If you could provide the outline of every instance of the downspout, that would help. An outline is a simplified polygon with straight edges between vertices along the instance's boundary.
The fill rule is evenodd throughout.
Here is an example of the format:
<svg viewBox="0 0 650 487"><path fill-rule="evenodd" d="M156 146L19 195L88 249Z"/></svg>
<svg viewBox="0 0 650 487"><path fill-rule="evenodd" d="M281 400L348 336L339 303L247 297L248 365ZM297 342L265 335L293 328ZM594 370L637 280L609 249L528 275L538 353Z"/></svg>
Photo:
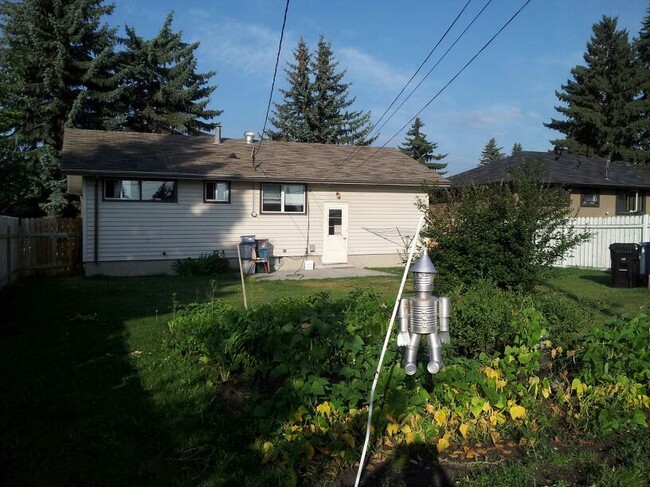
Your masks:
<svg viewBox="0 0 650 487"><path fill-rule="evenodd" d="M95 178L94 201L94 262L97 266L98 262L98 257L99 243L98 239L99 223L98 218L99 220L99 178L97 177Z"/></svg>

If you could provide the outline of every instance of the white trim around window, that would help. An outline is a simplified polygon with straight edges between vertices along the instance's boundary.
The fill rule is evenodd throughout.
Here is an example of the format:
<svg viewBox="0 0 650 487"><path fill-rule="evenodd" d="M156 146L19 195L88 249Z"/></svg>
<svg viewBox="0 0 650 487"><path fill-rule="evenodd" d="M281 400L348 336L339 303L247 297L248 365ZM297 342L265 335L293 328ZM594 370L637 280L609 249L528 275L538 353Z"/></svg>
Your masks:
<svg viewBox="0 0 650 487"><path fill-rule="evenodd" d="M213 180L213 181L204 181L204 202L209 203L216 203L227 204L231 202L231 190L229 181L223 181Z"/></svg>
<svg viewBox="0 0 650 487"><path fill-rule="evenodd" d="M285 213L298 214L306 214L306 185L301 184L261 183L261 213L281 214Z"/></svg>

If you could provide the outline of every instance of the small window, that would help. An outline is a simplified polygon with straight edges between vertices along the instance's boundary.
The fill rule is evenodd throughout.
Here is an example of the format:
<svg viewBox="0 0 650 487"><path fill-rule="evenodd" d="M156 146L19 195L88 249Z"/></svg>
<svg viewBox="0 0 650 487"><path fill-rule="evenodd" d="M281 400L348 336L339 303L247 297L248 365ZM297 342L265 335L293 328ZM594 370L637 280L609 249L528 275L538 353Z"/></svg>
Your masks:
<svg viewBox="0 0 650 487"><path fill-rule="evenodd" d="M176 181L150 180L136 180L106 179L104 182L104 199L109 200L140 201L176 202L177 198L176 187L177 189Z"/></svg>
<svg viewBox="0 0 650 487"><path fill-rule="evenodd" d="M305 185L299 184L262 184L262 195L261 199L262 203L262 213L305 213L306 204L305 189Z"/></svg>
<svg viewBox="0 0 650 487"><path fill-rule="evenodd" d="M330 209L329 212L328 225L329 229L328 234L331 236L342 235L342 209Z"/></svg>
<svg viewBox="0 0 650 487"><path fill-rule="evenodd" d="M206 181L204 187L204 198L205 202L218 203L230 203L230 182L224 181Z"/></svg>
<svg viewBox="0 0 650 487"><path fill-rule="evenodd" d="M581 195L581 200L580 207L599 207L599 193L598 189L588 188L583 188Z"/></svg>
<svg viewBox="0 0 650 487"><path fill-rule="evenodd" d="M643 213L644 209L644 196L643 192L636 190L625 190L621 191L618 191L616 197L616 214L632 214Z"/></svg>

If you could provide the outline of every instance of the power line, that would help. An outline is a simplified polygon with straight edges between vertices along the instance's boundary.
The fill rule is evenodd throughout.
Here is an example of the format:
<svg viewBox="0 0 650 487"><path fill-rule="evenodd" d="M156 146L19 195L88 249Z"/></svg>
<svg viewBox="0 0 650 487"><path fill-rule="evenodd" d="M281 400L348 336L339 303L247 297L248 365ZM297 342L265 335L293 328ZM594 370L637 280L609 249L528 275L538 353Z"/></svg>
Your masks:
<svg viewBox="0 0 650 487"><path fill-rule="evenodd" d="M411 97L415 92L430 75L437 66L444 60L447 55L455 46L458 42L492 2L494 0L488 0L481 10L480 10L462 32L434 65L424 76L420 81L393 112L377 130L381 130L386 124Z"/></svg>
<svg viewBox="0 0 650 487"><path fill-rule="evenodd" d="M460 76L464 71L501 33L523 10L532 0L527 0L510 18L483 46L446 84L410 119L392 136L381 146L377 148L374 152L356 166L357 168L364 164L373 157L399 134L435 100L437 99L440 94ZM340 171L343 167L343 164L335 173Z"/></svg>
<svg viewBox="0 0 650 487"><path fill-rule="evenodd" d="M472 0L468 0L452 22L413 74L383 113L378 120L372 127L371 133L368 138L372 139L373 136L377 136L379 131L393 115L378 128L376 127L383 119L389 111L398 100L430 58L441 43L468 7ZM355 156L360 149L356 146L351 154L345 158L341 164L341 168L343 166ZM425 77L429 75L432 71L431 69ZM409 96L410 97L415 90L413 90ZM422 81L418 84L418 88L422 82ZM401 107L406 100L399 106Z"/></svg>
<svg viewBox="0 0 650 487"><path fill-rule="evenodd" d="M287 0L284 12L283 20L278 48L273 76L265 118L259 144L258 145L257 150L259 150L265 135L267 122L269 117L270 110L274 89L279 63L282 47L283 40L290 0ZM253 159L253 165L255 162ZM254 159L254 153L253 156Z"/></svg>

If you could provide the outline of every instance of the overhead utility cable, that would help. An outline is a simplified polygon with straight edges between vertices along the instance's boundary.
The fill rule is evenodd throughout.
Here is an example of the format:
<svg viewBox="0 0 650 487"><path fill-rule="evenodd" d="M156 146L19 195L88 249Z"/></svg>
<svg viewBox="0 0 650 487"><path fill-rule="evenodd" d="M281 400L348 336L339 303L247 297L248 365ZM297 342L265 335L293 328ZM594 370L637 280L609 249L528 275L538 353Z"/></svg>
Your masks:
<svg viewBox="0 0 650 487"><path fill-rule="evenodd" d="M389 111L398 100L430 58L441 43L459 19L471 2L473 0L468 0L467 2L434 46L420 65L383 113L378 120L373 126L369 138L377 136L380 129L387 123L385 121L378 129L377 126L383 119ZM356 146L354 150L345 158L341 164L342 167L355 156L360 149Z"/></svg>
<svg viewBox="0 0 650 487"><path fill-rule="evenodd" d="M439 64L444 60L447 55L455 46L475 22L483 13L493 0L488 0L488 1L451 45L440 58L412 90L393 111L392 113L377 130L377 132L383 128L386 124L411 97L415 92L430 75Z"/></svg>
<svg viewBox="0 0 650 487"><path fill-rule="evenodd" d="M523 10L532 0L527 0L510 18L482 47L454 76L404 125L381 146L377 148L374 152L356 166L357 168L364 164L373 157L407 127L412 123L414 119L420 115L431 103L437 99L440 94L460 76L464 71L501 33ZM342 169L342 165L339 169Z"/></svg>
<svg viewBox="0 0 650 487"><path fill-rule="evenodd" d="M282 47L283 40L285 29L290 0L287 0L286 3L280 37L276 58L275 65L270 93L265 117L262 132L260 136L260 141L258 145L257 150L259 150L265 135L268 120L273 96L275 83L276 79ZM252 164L255 164L254 160Z"/></svg>

